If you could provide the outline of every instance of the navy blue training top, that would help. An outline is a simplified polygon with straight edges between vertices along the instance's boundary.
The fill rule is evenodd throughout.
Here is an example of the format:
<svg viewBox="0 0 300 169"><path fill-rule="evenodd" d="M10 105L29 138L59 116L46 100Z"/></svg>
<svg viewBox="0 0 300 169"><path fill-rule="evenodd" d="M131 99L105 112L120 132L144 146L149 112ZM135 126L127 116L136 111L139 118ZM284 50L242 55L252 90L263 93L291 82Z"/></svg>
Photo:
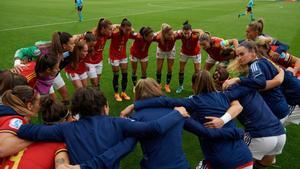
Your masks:
<svg viewBox="0 0 300 169"><path fill-rule="evenodd" d="M286 99L288 104L293 106L298 105L300 106L300 80L295 77L292 72L285 70L284 79L283 83L281 84L281 88Z"/></svg>
<svg viewBox="0 0 300 169"><path fill-rule="evenodd" d="M143 158L140 163L141 169L170 169L168 168L177 169L189 169L189 164L185 156L184 152L182 148L182 132L184 121L181 121L175 125L163 135L151 139L147 138L143 138L139 139L143 152ZM134 113L132 118L138 121L151 121L156 120L165 115L169 113L173 109L167 108L145 108Z"/></svg>
<svg viewBox="0 0 300 169"><path fill-rule="evenodd" d="M145 137L155 137L163 134L170 128L178 122L184 120L180 114L176 110L159 119L148 123L138 122L129 119L115 118L112 117L99 115L95 116L82 118L78 121L69 123L67 122L51 126L41 125L22 125L17 133L19 137L35 141L57 141L66 143L70 158L71 164L81 164L92 159L98 155L101 154L120 142L126 137L133 136L140 138ZM104 161L104 163L112 163L111 169L118 169L120 159L118 159L114 162L108 161ZM95 164L94 162L89 164Z"/></svg>
<svg viewBox="0 0 300 169"><path fill-rule="evenodd" d="M256 60L250 64L249 73L248 77L240 77L240 83L241 85L260 90L264 89L266 86L266 81L269 80L273 79L278 73L278 72L274 65L266 59L265 58L261 58ZM289 112L289 108L285 98L280 88L280 86L279 86L272 89L265 91L261 91L260 93L261 95L265 101L269 106L274 114L278 119L281 119L287 116Z"/></svg>
<svg viewBox="0 0 300 169"><path fill-rule="evenodd" d="M182 122L178 123L165 134L161 136L149 139L143 139L143 138L139 140L141 144L144 156L140 163L141 169L182 169L189 168L188 162L182 149L182 131L183 127L188 131L193 133L197 135L203 139L239 139L243 138L244 134L243 129L233 128L226 128L216 129L206 128L200 123L196 121L191 118L189 118ZM134 113L133 118L139 121L152 121L157 119L161 117L170 112L170 108L144 108Z"/></svg>
<svg viewBox="0 0 300 169"><path fill-rule="evenodd" d="M238 85L231 86L227 91L224 91L225 95L232 101L237 99L243 107L242 112L238 115L238 119L242 124L245 128L245 131L249 133L252 138L266 137L271 136L276 136L280 135L285 134L284 128L278 119L273 113L269 107L265 102L258 92L254 89Z"/></svg>
<svg viewBox="0 0 300 169"><path fill-rule="evenodd" d="M139 101L135 102L134 106L136 110L147 107L167 107L184 106L194 119L202 124L206 122L205 117L210 116L220 117L225 114L225 113L230 106L230 102L224 93L217 92L208 93L194 96L184 99L176 99L165 97L161 97ZM204 139L200 136L198 136L205 158L213 169L231 169L245 164L252 161L252 156L247 146L242 139L231 140L225 139ZM222 128L235 128L236 126L235 121L230 121Z"/></svg>

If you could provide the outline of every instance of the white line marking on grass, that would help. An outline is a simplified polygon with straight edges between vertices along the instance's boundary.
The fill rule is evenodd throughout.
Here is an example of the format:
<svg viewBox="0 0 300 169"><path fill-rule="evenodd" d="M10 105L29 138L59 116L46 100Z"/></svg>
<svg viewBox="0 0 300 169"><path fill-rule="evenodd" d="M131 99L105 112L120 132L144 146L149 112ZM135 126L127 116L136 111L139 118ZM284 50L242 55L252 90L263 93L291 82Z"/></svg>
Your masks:
<svg viewBox="0 0 300 169"><path fill-rule="evenodd" d="M18 30L26 29L35 28L48 26L61 25L73 23L78 23L79 21L75 20L77 21L68 21L64 22L50 23L46 24L32 25L19 27L11 28L1 29L0 32L2 32ZM126 14L111 16L105 18L112 18L126 16L124 17L128 16L141 15L143 14L156 13L168 11L183 9L186 9L198 7L199 6L192 6L188 7L181 7L169 9L153 11L143 12L138 12L130 14L124 15ZM97 20L101 17L96 17L98 18L92 18L83 20L82 22L87 22Z"/></svg>

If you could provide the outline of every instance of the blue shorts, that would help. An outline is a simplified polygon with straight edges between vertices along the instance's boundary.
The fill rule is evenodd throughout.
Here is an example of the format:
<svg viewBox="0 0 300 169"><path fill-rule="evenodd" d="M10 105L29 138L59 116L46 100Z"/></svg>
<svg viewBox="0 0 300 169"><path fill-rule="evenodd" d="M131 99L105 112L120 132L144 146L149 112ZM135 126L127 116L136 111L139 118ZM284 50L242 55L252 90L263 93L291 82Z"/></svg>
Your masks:
<svg viewBox="0 0 300 169"><path fill-rule="evenodd" d="M82 11L83 6L77 6L77 11Z"/></svg>

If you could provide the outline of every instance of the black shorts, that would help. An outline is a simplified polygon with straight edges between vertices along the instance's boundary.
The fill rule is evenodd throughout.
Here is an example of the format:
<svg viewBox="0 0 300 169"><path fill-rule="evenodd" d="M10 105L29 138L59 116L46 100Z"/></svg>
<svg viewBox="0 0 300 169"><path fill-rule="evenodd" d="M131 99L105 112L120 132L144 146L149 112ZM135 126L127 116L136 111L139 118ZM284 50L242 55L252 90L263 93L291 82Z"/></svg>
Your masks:
<svg viewBox="0 0 300 169"><path fill-rule="evenodd" d="M83 6L78 6L77 9L77 11L82 11Z"/></svg>
<svg viewBox="0 0 300 169"><path fill-rule="evenodd" d="M247 7L247 12L249 12L247 13L252 12L252 7Z"/></svg>

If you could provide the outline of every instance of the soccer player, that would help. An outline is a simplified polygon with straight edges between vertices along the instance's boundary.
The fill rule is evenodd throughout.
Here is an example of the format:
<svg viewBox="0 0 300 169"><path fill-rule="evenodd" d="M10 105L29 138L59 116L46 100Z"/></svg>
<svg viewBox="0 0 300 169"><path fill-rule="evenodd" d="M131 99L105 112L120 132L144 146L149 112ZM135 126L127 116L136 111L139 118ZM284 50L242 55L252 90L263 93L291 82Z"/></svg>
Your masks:
<svg viewBox="0 0 300 169"><path fill-rule="evenodd" d="M126 46L128 39L133 39L135 38L137 34L133 32L131 22L127 19L126 18L122 20L121 25L115 28L111 36L111 42L109 52L109 61L112 66L113 76L113 81L114 97L117 102L121 102L123 99L126 100L130 100L130 98L126 93L127 84L128 80L128 72L127 74L128 66L128 61L126 51ZM122 80L121 85L122 89L121 96L118 91L119 89L119 72L121 68L122 76Z"/></svg>
<svg viewBox="0 0 300 169"><path fill-rule="evenodd" d="M75 7L77 11L79 18L80 23L82 21L83 21L82 11L83 7L83 0L75 0Z"/></svg>
<svg viewBox="0 0 300 169"><path fill-rule="evenodd" d="M77 89L81 87L86 87L88 82L87 81L88 76L87 75L87 69L85 65L84 60L86 57L88 53L88 46L85 41L81 41L77 42L74 48L72 55L72 63L66 66L65 69L66 74L67 72L67 76L72 82L72 83L76 90Z"/></svg>
<svg viewBox="0 0 300 169"><path fill-rule="evenodd" d="M238 101L234 101L230 102L225 94L216 91L211 77L208 71L204 70L193 75L192 84L194 95L188 98L182 99L176 99L165 97L157 97L134 102L134 109L138 111L145 108L183 106L190 112L193 119L207 127L213 127L213 121L209 121L211 116L220 117L221 119L216 127L231 128L236 128L235 122L229 120L235 117L242 111L242 108ZM227 169L252 167L252 155L242 138L232 139L213 139L209 138L205 139L201 138L201 135L197 135L206 161L207 161L209 168L216 169L225 168Z"/></svg>
<svg viewBox="0 0 300 169"><path fill-rule="evenodd" d="M283 82L281 81L272 81L266 82L272 79L279 74L283 74L285 72L281 69L278 70L271 62L264 58L258 58L257 53L257 48L255 42L251 41L243 41L236 50L236 53L238 57L238 62L236 62L236 65L249 66L248 71L248 76L242 76L238 78L233 78L224 82L223 86L225 89L229 87L234 84L238 83L243 86L245 86L259 90L266 103L267 103L276 117L283 123L286 119L286 118L289 113L289 109L288 104L281 89L279 85Z"/></svg>
<svg viewBox="0 0 300 169"><path fill-rule="evenodd" d="M161 73L163 65L165 58L167 59L167 75L165 87L164 87L166 92L169 93L171 92L170 85L171 80L172 76L173 66L176 52L175 45L176 40L179 39L178 33L174 31L173 31L171 26L165 23L163 23L161 27L161 31L155 35L154 39L152 40L158 43L156 54L157 69L156 72L156 79L159 84L161 84Z"/></svg>
<svg viewBox="0 0 300 169"><path fill-rule="evenodd" d="M248 5L247 3L247 8L245 12L238 15L238 18L242 17L240 16L245 16L246 14L250 14L250 22L255 20L254 17L253 10L252 12L254 5L254 0L249 0Z"/></svg>
<svg viewBox="0 0 300 169"><path fill-rule="evenodd" d="M30 86L20 85L6 91L2 96L2 103L0 106L0 161L1 163L1 158L9 156L19 152L31 144L31 142L21 139L16 136L16 133L22 124L25 124L29 122L30 117L36 116L38 112L40 105L40 95L31 88Z"/></svg>
<svg viewBox="0 0 300 169"><path fill-rule="evenodd" d="M51 46L51 41L43 41L43 44L42 41L37 41L34 46L19 49L15 52L14 61L14 66L16 67L21 66L21 68L25 64L31 61L36 60L39 55L41 55L42 51L45 50Z"/></svg>
<svg viewBox="0 0 300 169"><path fill-rule="evenodd" d="M245 128L246 136L244 140L248 144L254 160L254 166L257 168L264 168L268 166L271 166L275 158L275 156L281 154L285 144L286 140L286 136L285 131L282 125L278 119L273 113L269 107L258 92L254 89L238 85L234 85L224 92L229 100L239 100L239 101L243 107L243 111L237 116L237 118ZM220 77L228 77L228 73L225 68L218 70L219 78L214 79L222 84L224 81L224 79L220 79Z"/></svg>
<svg viewBox="0 0 300 169"><path fill-rule="evenodd" d="M230 128L212 129L206 128L200 123L196 121L191 118L189 118L177 124L164 135L162 136L151 139L139 139L144 156L140 163L141 164L140 168L164 168L185 169L190 168L187 160L182 149L182 128L197 135L203 139L226 139L230 140L235 139L241 139L243 135L242 129ZM156 98L164 95L158 83L154 79L150 78L138 80L136 87L135 100L137 101L141 101L153 98ZM161 117L169 113L172 108L162 107L148 107L137 110L130 118L140 121L149 121L156 120ZM128 108L123 111L122 116L126 114L125 112L133 106L129 106Z"/></svg>
<svg viewBox="0 0 300 169"><path fill-rule="evenodd" d="M256 44L257 44L259 53L263 56L266 57L271 60L275 63L283 67L292 72L294 76L300 75L300 59L297 57L287 52L282 52L284 53L280 54L276 52L279 47L280 46L273 45L271 44L272 40L272 38L269 38L261 37L257 39Z"/></svg>
<svg viewBox="0 0 300 169"><path fill-rule="evenodd" d="M204 32L206 33L201 34L199 39L201 47L208 53L208 57L207 57L205 65L205 69L209 71L215 64L218 60L218 62L223 62L226 64L232 58L228 56L225 57L221 55L221 54L223 50L227 50L227 48L237 48L238 46L238 41L237 39L233 39L225 40L221 38L216 37L212 37L209 32Z"/></svg>
<svg viewBox="0 0 300 169"><path fill-rule="evenodd" d="M24 68L24 63L26 63L29 61L35 60L38 56L47 54L49 52L53 52L55 56L61 59L60 65L60 70L62 70L65 66L71 62L71 59L70 54L73 50L75 44L74 43L74 38L69 33L65 32L54 32L52 36L52 38L51 43L46 41L40 41L36 42L34 46L27 48L22 48L16 51L15 58L15 67L19 73L23 69L27 69L31 70L31 68L26 68L26 65ZM54 90L53 88L57 89L62 97L62 102L66 103L64 104L69 104L69 99L67 89L65 85L65 83L59 72L54 80L53 86L54 87L50 89L50 93L55 97ZM33 64L35 63L31 63L29 65Z"/></svg>
<svg viewBox="0 0 300 169"><path fill-rule="evenodd" d="M36 61L29 62L26 67L22 69L23 70L19 73L27 79L29 85L42 95L46 95L51 93L51 89L54 83L55 78L60 69L59 70L60 59L52 54L53 53L48 53L43 56L39 56Z"/></svg>
<svg viewBox="0 0 300 169"><path fill-rule="evenodd" d="M259 20L251 22L251 23L247 25L246 34L246 38L247 40L251 40L255 41L262 38L270 38L272 39L269 45L276 46L276 48L272 48L272 50L273 50L279 54L280 54L281 57L285 57L285 52L287 52L289 48L289 46L275 39L270 36L263 33L264 25L264 21L261 19L259 19ZM241 40L240 43L243 41L245 40Z"/></svg>
<svg viewBox="0 0 300 169"><path fill-rule="evenodd" d="M201 68L201 50L199 42L199 37L201 32L194 31L193 32L192 27L187 21L183 23L182 31L178 32L180 38L182 42L180 57L179 79L179 86L176 91L176 93L181 93L183 89L184 75L185 66L188 60L191 58L194 64L194 73L197 73Z"/></svg>
<svg viewBox="0 0 300 169"><path fill-rule="evenodd" d="M112 22L109 20L101 17L96 28L92 30L92 32L96 38L96 42L94 45L93 52L86 57L85 59L85 63L88 68L88 73L87 71L88 76L90 79L93 86L94 87L99 89L100 87L99 81L101 80L101 76L103 68L103 53L104 49L107 39L111 37L112 31Z"/></svg>
<svg viewBox="0 0 300 169"><path fill-rule="evenodd" d="M3 93L7 90L13 89L15 86L22 85L28 85L27 80L25 77L19 74L14 73L8 70L4 70L0 71L0 101L1 103L1 97Z"/></svg>
<svg viewBox="0 0 300 169"><path fill-rule="evenodd" d="M139 32L134 41L130 49L130 56L132 68L132 80L134 88L133 89L135 88L137 81L137 76L136 74L138 61L141 65L141 71L142 75L141 78L144 79L147 77L148 56L148 51L153 39L154 35L153 30L149 27L142 27Z"/></svg>
<svg viewBox="0 0 300 169"><path fill-rule="evenodd" d="M109 109L107 100L103 94L97 90L92 88L80 88L75 91L72 101L71 109L74 116L79 113L80 118L79 120L71 123L62 123L50 126L42 125L22 125L18 133L19 137L39 141L52 141L65 142L68 148L71 164L80 164L92 159L95 156L101 154L127 137L148 138L156 137L164 134L173 126L178 123L184 121L184 117L188 117L187 112L181 109L175 110L171 110L172 112L157 120L145 123L135 121L128 119L109 117ZM117 151L112 154L109 158L105 159L104 163L111 164L110 169L118 169L120 158L110 162L110 158L114 158L114 155L121 153ZM130 151L134 147L135 141L133 141L127 146L120 150L124 155Z"/></svg>
<svg viewBox="0 0 300 169"><path fill-rule="evenodd" d="M65 144L64 143L50 142L41 142L39 143L34 143L30 145L21 151L14 155L5 158L2 164L1 169L20 169L41 168L54 168L58 169L62 166L60 165L69 164L69 160ZM68 114L68 110L64 104L57 102L53 102L50 97L46 97L41 100L41 107L40 111L43 117L42 118L44 123L50 125L61 122L65 121Z"/></svg>

